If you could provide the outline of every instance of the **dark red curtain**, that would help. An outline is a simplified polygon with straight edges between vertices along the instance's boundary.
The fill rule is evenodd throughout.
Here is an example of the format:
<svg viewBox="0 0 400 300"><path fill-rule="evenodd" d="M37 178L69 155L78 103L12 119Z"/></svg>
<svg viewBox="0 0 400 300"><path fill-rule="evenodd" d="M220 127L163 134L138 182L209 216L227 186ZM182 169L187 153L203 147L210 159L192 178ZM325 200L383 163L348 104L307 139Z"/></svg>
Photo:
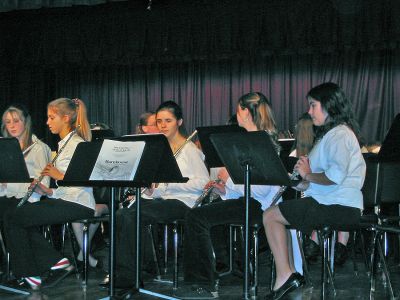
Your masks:
<svg viewBox="0 0 400 300"><path fill-rule="evenodd" d="M0 25L0 108L17 101L26 103L34 115L35 127L40 136L49 135L45 125L46 103L57 97L80 97L88 104L90 120L109 123L119 135L132 132L139 116L144 110L155 109L163 100L176 99L184 109L186 127L189 132L197 126L224 124L235 109L237 98L250 91L260 91L271 99L278 124L281 130L292 129L299 115L307 109L305 95L311 87L325 81L334 81L341 85L352 102L367 143L382 139L394 116L400 112L400 75L399 71L400 5L398 1L354 1L324 0L284 1L280 0L252 1L155 1L151 11L146 10L141 2L131 1L97 6L1 13Z"/></svg>

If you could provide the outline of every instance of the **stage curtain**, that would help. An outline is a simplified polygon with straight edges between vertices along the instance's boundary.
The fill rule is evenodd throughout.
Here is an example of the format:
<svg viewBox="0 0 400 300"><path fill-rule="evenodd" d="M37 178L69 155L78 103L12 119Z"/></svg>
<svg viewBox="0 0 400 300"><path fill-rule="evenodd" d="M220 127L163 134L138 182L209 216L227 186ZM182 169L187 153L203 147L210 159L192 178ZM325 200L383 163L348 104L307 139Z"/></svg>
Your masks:
<svg viewBox="0 0 400 300"><path fill-rule="evenodd" d="M400 1L344 0L299 1L267 0L246 1L242 0L198 1L159 0L153 2L151 12L145 8L146 1L126 1L93 6L45 9L0 13L0 109L13 102L25 102L34 116L35 129L40 136L51 136L46 129L46 103L58 97L80 97L88 104L90 121L109 123L118 135L132 133L139 116L144 110L153 110L164 100L173 99L182 105L188 133L197 126L224 124L235 111L238 98L243 94L252 91L260 91L271 99L278 125L281 130L292 129L299 115L308 109L305 96L310 87L325 81L333 81L341 85L352 102L366 142L381 141L394 117L400 110L400 75L399 71Z"/></svg>

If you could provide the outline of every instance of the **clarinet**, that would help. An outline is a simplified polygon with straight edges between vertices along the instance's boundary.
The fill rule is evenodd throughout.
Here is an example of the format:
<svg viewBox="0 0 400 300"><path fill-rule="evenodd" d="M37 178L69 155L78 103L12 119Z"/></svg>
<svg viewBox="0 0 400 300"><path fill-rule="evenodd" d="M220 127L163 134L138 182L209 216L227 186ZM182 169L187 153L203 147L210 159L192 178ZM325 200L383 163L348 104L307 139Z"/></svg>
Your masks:
<svg viewBox="0 0 400 300"><path fill-rule="evenodd" d="M32 186L29 187L27 192L25 195L18 204L17 206L18 208L25 204L31 196L40 182L42 181L45 176L43 175L41 175L37 180L36 184ZM51 162L51 164L54 164L56 160L66 146L73 136L76 133L77 129L74 129L64 144L59 150Z"/></svg>
<svg viewBox="0 0 400 300"><path fill-rule="evenodd" d="M285 192L288 187L289 186L281 186L277 193L274 196L270 205L270 207L274 206L281 197L284 192ZM294 170L292 174L290 176L290 180L292 180L296 178L299 174L298 172Z"/></svg>

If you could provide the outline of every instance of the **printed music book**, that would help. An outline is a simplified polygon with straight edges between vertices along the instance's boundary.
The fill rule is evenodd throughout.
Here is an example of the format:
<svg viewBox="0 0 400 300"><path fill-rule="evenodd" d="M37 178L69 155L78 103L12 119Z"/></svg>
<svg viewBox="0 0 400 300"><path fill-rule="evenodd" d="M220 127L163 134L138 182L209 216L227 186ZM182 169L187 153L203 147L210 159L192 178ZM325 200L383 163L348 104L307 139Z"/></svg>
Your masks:
<svg viewBox="0 0 400 300"><path fill-rule="evenodd" d="M140 141L124 142L113 140L109 140L105 139L103 143L89 179L90 180L133 180L145 146L145 141Z"/></svg>

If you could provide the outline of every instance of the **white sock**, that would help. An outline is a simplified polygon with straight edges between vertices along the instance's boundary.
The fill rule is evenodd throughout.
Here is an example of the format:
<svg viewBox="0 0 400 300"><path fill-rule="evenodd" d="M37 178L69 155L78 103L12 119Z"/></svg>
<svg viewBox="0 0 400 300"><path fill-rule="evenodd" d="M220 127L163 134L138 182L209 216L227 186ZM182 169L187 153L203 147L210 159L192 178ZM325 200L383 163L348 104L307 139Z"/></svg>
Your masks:
<svg viewBox="0 0 400 300"><path fill-rule="evenodd" d="M42 283L41 278L42 277L37 276L34 276L30 277L25 277L24 279L30 286L30 287L34 289L40 287L41 283Z"/></svg>
<svg viewBox="0 0 400 300"><path fill-rule="evenodd" d="M68 259L67 258L63 258L52 267L51 266L51 270L65 269L66 268L70 266L70 263Z"/></svg>

